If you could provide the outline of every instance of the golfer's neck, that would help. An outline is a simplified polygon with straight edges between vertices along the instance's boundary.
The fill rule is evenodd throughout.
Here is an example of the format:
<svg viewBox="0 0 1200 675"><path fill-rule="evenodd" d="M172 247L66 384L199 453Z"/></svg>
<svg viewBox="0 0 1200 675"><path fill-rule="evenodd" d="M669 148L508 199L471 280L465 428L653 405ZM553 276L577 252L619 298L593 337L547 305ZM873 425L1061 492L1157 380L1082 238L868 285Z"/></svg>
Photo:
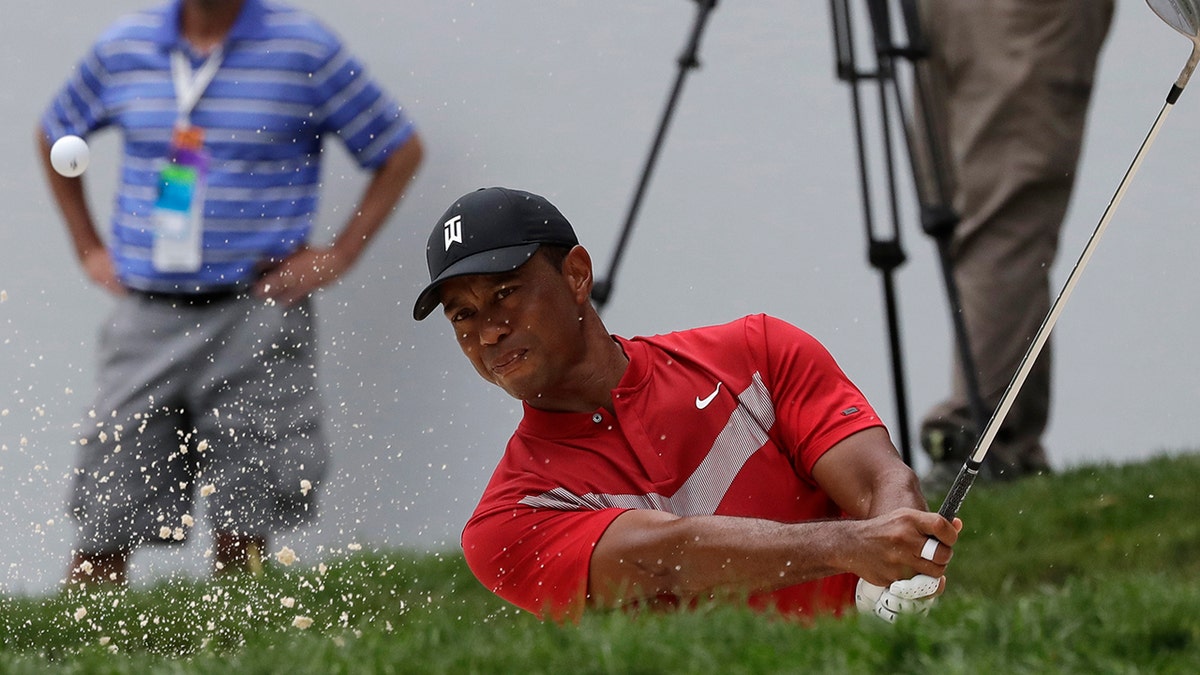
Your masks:
<svg viewBox="0 0 1200 675"><path fill-rule="evenodd" d="M194 47L203 52L210 51L222 43L225 39L240 13L244 0L184 0L180 17L180 32Z"/></svg>
<svg viewBox="0 0 1200 675"><path fill-rule="evenodd" d="M615 414L612 390L617 388L630 362L618 343L605 333L601 333L601 347L580 361L552 392L546 392L534 397L524 399L531 407L552 412L591 412L603 408Z"/></svg>

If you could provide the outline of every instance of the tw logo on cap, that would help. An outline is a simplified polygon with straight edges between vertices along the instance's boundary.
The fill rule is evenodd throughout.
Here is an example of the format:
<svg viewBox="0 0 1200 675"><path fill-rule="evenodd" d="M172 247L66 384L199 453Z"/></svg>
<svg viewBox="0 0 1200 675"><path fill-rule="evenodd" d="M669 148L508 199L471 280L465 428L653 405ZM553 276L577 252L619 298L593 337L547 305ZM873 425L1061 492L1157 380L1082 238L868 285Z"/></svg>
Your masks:
<svg viewBox="0 0 1200 675"><path fill-rule="evenodd" d="M444 250L448 251L450 247L453 243L463 244L462 233L461 215L457 215L443 223L444 233Z"/></svg>

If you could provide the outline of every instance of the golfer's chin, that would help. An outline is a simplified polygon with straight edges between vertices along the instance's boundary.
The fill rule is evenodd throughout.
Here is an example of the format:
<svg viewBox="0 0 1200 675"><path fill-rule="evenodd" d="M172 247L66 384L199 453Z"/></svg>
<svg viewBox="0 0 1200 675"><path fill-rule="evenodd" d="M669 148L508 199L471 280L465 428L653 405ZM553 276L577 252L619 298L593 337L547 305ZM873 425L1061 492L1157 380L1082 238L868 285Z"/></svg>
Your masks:
<svg viewBox="0 0 1200 675"><path fill-rule="evenodd" d="M539 368L527 359L523 358L518 361L511 363L504 367L494 369L489 372L489 380L508 394L514 398L527 402L535 407L541 407L538 402L543 400L548 385L545 370Z"/></svg>
<svg viewBox="0 0 1200 675"><path fill-rule="evenodd" d="M525 381L523 377L518 373L514 372L508 372L504 374L497 374L494 371L489 379L497 386L514 398L521 400L537 399L537 393L530 393L536 391L536 387Z"/></svg>
<svg viewBox="0 0 1200 675"><path fill-rule="evenodd" d="M545 396L546 388L544 383L531 381L527 379L509 376L505 378L499 378L494 381L501 389L514 398L525 402L536 408L547 408L550 402Z"/></svg>

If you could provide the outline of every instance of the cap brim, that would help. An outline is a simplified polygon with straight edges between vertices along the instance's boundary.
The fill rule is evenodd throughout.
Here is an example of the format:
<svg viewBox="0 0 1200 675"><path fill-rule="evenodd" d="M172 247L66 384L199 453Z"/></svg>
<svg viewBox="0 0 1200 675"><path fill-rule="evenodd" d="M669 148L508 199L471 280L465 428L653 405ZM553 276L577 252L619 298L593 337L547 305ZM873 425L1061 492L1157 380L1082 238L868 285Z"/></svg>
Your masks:
<svg viewBox="0 0 1200 675"><path fill-rule="evenodd" d="M425 287L418 297L413 310L414 319L420 321L427 317L440 303L440 286L447 280L457 277L478 274L495 274L513 271L521 266L531 258L541 244L531 243L486 251L462 259L448 267Z"/></svg>

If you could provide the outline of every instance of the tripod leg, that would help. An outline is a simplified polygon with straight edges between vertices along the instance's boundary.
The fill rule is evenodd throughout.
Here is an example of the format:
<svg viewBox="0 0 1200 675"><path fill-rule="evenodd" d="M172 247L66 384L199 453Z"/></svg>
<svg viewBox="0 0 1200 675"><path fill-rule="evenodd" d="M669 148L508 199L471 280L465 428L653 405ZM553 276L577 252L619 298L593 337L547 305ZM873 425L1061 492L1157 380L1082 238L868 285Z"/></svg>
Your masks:
<svg viewBox="0 0 1200 675"><path fill-rule="evenodd" d="M950 249L952 238L960 218L951 205L955 182L947 144L944 116L934 102L932 75L925 60L928 55L926 39L917 15L916 4L913 0L900 0L910 48L902 51L912 62L912 87L913 111L911 115L905 113L904 99L897 81L893 78L893 93L903 121L920 210L923 230L935 239L953 332L956 351L963 373L969 413L973 427L968 435L976 437L986 423L990 413L981 393L978 367L963 315L963 308L954 274L954 261Z"/></svg>
<svg viewBox="0 0 1200 675"><path fill-rule="evenodd" d="M848 0L831 0L831 13L835 46L836 72L838 78L849 83L863 208L863 216L868 243L868 257L870 264L881 272L882 278L898 422L896 439L903 461L911 466L912 458L906 388L899 330L900 324L895 292L894 271L906 260L899 239L894 177L891 165L891 147L885 148L886 175L891 193L891 212L894 231L890 239L876 237L869 166L863 122L863 107L859 88L860 80L879 80L881 84L879 102L885 138L890 138L888 131L889 119L886 114L887 101L882 85L883 71L864 73L860 71L856 62L852 22Z"/></svg>
<svg viewBox="0 0 1200 675"><path fill-rule="evenodd" d="M971 436L977 437L989 418L989 412L982 396L977 363L974 357L963 313L963 308L958 287L953 275L953 261L950 254L950 239L942 237L936 240L939 260L945 286L958 356L962 368L971 418L974 424Z"/></svg>
<svg viewBox="0 0 1200 675"><path fill-rule="evenodd" d="M593 288L592 298L601 310L611 297L619 264L626 248L639 209L680 96L688 73L699 66L697 56L700 40L710 14L717 0L697 0L697 11L687 45L678 60L678 72L662 114L658 128L629 208L611 261L605 277L597 280Z"/></svg>
<svg viewBox="0 0 1200 675"><path fill-rule="evenodd" d="M898 420L897 429L902 460L908 465L912 467L911 434L906 392L907 388L901 350L900 329L893 275L889 269L882 276L887 317L890 353L893 366L893 379L896 401L896 412Z"/></svg>

